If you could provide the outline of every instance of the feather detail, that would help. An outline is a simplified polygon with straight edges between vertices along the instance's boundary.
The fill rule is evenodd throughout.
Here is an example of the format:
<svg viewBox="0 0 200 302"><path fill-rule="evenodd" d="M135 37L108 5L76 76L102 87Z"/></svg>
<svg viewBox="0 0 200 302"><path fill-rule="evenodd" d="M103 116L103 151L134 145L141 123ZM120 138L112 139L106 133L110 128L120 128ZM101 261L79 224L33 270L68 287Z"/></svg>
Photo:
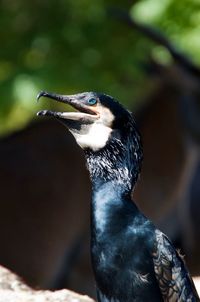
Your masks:
<svg viewBox="0 0 200 302"><path fill-rule="evenodd" d="M179 254L174 248L168 238L161 231L157 230L155 231L156 239L155 249L153 253L153 260L155 273L163 298L164 302L181 302L185 301L189 302L200 301L193 282L185 266L183 259Z"/></svg>

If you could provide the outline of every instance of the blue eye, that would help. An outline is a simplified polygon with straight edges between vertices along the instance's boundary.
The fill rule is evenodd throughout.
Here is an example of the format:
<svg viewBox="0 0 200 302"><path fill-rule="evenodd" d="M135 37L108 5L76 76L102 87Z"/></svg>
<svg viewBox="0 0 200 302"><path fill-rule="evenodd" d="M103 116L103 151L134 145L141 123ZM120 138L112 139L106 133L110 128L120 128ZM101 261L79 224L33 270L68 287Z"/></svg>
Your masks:
<svg viewBox="0 0 200 302"><path fill-rule="evenodd" d="M89 105L95 105L97 102L98 101L94 98L92 98L87 101Z"/></svg>

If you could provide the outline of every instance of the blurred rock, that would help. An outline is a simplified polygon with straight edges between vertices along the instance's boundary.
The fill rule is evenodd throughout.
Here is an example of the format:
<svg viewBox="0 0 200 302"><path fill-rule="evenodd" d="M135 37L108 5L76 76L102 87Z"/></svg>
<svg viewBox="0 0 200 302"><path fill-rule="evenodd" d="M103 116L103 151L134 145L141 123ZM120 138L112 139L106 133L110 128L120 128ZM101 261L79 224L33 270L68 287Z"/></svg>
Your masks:
<svg viewBox="0 0 200 302"><path fill-rule="evenodd" d="M56 302L93 302L95 301L86 296L83 296L71 291L65 289L57 291L51 292L53 291L41 290L35 290L26 285L19 277L4 267L0 267L0 302Z"/></svg>
<svg viewBox="0 0 200 302"><path fill-rule="evenodd" d="M200 276L196 277L193 277L193 280L198 293L200 296Z"/></svg>

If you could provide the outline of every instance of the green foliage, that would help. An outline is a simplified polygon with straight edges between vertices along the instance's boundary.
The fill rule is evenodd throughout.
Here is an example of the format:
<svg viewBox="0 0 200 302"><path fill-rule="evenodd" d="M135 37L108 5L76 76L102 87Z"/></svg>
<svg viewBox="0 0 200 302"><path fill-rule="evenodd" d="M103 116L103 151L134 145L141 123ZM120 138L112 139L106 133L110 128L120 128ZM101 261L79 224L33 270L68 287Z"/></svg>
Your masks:
<svg viewBox="0 0 200 302"><path fill-rule="evenodd" d="M141 20L150 22L164 30L180 47L184 48L196 58L199 43L198 34L200 13L198 0L185 0L181 1L169 0L161 1L157 0L135 1L130 8L130 1L98 0L94 1L86 0L56 0L48 1L2 0L0 6L0 36L1 40L0 57L0 132L8 131L23 125L34 116L36 111L48 105L46 101L41 99L42 105L35 102L35 95L41 90L47 90L67 94L90 90L102 91L111 94L132 107L136 101L144 92L144 86L148 82L143 67L151 52L156 52L156 46L140 34L129 28L120 21L115 20L106 10L111 5L129 10ZM143 18L145 6L151 14L150 18ZM157 53L166 58L166 54L158 49ZM160 5L162 1L164 8Z"/></svg>
<svg viewBox="0 0 200 302"><path fill-rule="evenodd" d="M179 1L173 0L143 0L139 1L132 7L131 12L134 17L141 22L149 24L154 26L170 38L170 39L183 53L187 53L187 55L192 57L196 62L200 64L200 58L199 54L200 48L200 41L199 37L200 31L200 0L183 0Z"/></svg>

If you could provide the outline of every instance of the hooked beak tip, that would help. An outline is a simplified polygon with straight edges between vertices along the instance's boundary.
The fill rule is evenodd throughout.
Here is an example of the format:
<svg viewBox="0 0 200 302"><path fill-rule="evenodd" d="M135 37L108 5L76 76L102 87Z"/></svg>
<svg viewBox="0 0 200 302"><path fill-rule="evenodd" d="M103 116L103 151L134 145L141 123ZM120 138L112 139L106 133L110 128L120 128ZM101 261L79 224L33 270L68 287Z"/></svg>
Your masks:
<svg viewBox="0 0 200 302"><path fill-rule="evenodd" d="M48 110L42 110L36 113L38 114L35 115L39 116L43 116L46 115L47 111Z"/></svg>
<svg viewBox="0 0 200 302"><path fill-rule="evenodd" d="M38 102L41 97L46 97L54 100L59 102L68 103L71 99L67 96L60 95L55 93L50 93L45 91L41 91L37 96L37 100Z"/></svg>
<svg viewBox="0 0 200 302"><path fill-rule="evenodd" d="M43 95L44 97L48 95L48 93L44 91L42 91L39 93L38 94L36 98L37 101L39 101L39 100Z"/></svg>

